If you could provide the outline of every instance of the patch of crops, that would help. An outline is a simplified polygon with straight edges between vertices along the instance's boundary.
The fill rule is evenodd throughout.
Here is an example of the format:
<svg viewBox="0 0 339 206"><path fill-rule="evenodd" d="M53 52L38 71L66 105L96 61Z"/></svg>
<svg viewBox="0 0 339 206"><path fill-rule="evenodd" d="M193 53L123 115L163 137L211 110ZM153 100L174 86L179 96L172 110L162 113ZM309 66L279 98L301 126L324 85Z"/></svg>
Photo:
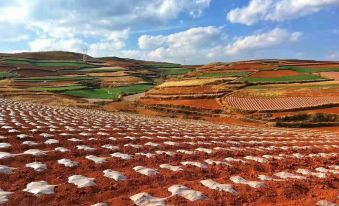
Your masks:
<svg viewBox="0 0 339 206"><path fill-rule="evenodd" d="M177 68L159 68L157 69L158 73L160 70L161 74L168 76L171 75L182 75L192 71L191 69Z"/></svg>
<svg viewBox="0 0 339 206"><path fill-rule="evenodd" d="M3 79L12 78L18 76L14 73L8 72L0 72L0 80Z"/></svg>
<svg viewBox="0 0 339 206"><path fill-rule="evenodd" d="M283 70L288 69L293 70L299 72L306 73L310 73L327 72L339 72L339 68L304 68L292 66L282 66L277 69L281 70L279 69L285 69Z"/></svg>
<svg viewBox="0 0 339 206"><path fill-rule="evenodd" d="M241 81L245 82L254 83L277 83L281 82L285 83L294 82L298 82L315 81L319 81L326 80L326 79L318 75L308 74L304 74L306 75L294 76L286 76L270 78L266 78L250 77L246 77L241 79Z"/></svg>
<svg viewBox="0 0 339 206"><path fill-rule="evenodd" d="M224 73L208 73L197 76L199 78L210 78L227 77L241 77L249 74L252 72L226 72Z"/></svg>
<svg viewBox="0 0 339 206"><path fill-rule="evenodd" d="M180 68L181 66L180 64L164 63L147 63L143 64L144 66L154 68Z"/></svg>
<svg viewBox="0 0 339 206"><path fill-rule="evenodd" d="M93 78L86 76L67 77L65 77L67 76L58 76L54 77L41 77L23 78L19 78L15 79L16 81L21 82L45 82L62 81L74 81L89 80L93 79Z"/></svg>
<svg viewBox="0 0 339 206"><path fill-rule="evenodd" d="M10 58L2 60L2 63L8 65L31 65L37 67L76 67L91 68L95 66L91 65L90 65L80 61L74 61L54 60L39 60L27 59L13 58Z"/></svg>
<svg viewBox="0 0 339 206"><path fill-rule="evenodd" d="M56 92L60 92L74 90L84 89L87 87L83 86L62 86L58 87L34 87L28 88L28 90L33 91L39 91Z"/></svg>
<svg viewBox="0 0 339 206"><path fill-rule="evenodd" d="M130 95L144 92L148 90L154 86L150 84L139 84L137 85L133 85L125 87L106 88L94 89L87 89L75 90L63 92L63 94L80 97L94 99L111 99L115 101L119 100L123 95Z"/></svg>

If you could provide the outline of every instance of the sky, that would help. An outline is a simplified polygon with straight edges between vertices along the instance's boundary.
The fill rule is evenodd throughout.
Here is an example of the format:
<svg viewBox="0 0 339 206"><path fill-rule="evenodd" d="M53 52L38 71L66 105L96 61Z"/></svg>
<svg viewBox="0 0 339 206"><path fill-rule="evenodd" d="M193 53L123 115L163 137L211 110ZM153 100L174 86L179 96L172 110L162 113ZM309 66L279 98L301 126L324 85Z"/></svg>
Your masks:
<svg viewBox="0 0 339 206"><path fill-rule="evenodd" d="M115 56L148 60L193 64L202 64L219 61L224 62L253 59L276 58L312 59L325 60L339 60L339 0L0 0L0 51L9 53L37 51L61 51L84 52L96 57L107 56Z"/></svg>

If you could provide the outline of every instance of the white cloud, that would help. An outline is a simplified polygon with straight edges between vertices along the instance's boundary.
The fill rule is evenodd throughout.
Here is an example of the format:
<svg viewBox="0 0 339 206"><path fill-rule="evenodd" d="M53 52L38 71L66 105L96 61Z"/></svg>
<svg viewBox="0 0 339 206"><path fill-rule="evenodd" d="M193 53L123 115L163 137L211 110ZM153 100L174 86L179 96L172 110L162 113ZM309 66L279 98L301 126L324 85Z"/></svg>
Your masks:
<svg viewBox="0 0 339 206"><path fill-rule="evenodd" d="M139 46L140 50L122 50L114 52L116 55L125 57L148 60L160 61L179 62L183 63L187 59L186 63L195 64L210 62L215 61L236 60L246 58L263 58L265 55L270 54L271 49L288 47L290 43L296 42L300 39L301 33L299 32L292 32L282 29L276 28L267 32L242 37L238 37L231 41L226 38L226 33L223 28L219 27L208 26L208 27L191 28L185 31L172 34L166 36L162 35L154 35L156 36L146 35L140 36L139 41Z"/></svg>
<svg viewBox="0 0 339 206"><path fill-rule="evenodd" d="M288 31L281 29L277 28L265 33L238 38L235 42L227 46L226 53L230 55L237 55L235 54L250 52L255 50L268 48L286 43L291 42L297 41L300 38L301 34L300 32L296 32L290 33Z"/></svg>
<svg viewBox="0 0 339 206"><path fill-rule="evenodd" d="M40 39L36 39L33 41L29 42L29 46L31 50L35 52L40 51L64 51L81 52L86 47L86 43L85 43L80 39L75 38L63 39L46 38L42 38Z"/></svg>
<svg viewBox="0 0 339 206"><path fill-rule="evenodd" d="M319 11L322 9L327 7L339 5L339 0L250 0L249 4L245 7L233 9L227 14L227 18L230 22L235 23L239 23L247 25L252 25L257 22L261 20L270 21L282 21L302 17Z"/></svg>

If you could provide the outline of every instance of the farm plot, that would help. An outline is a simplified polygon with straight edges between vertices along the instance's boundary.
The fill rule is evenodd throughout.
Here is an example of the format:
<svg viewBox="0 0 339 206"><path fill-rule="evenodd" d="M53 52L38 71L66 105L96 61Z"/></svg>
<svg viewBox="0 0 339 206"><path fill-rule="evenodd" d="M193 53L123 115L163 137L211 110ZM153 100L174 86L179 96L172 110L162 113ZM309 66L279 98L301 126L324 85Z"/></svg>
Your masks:
<svg viewBox="0 0 339 206"><path fill-rule="evenodd" d="M0 185L1 203L11 205L100 205L150 205L314 205L326 202L338 203L338 179L339 168L338 161L339 141L337 135L329 133L301 130L286 130L220 125L197 121L188 121L159 118L148 118L130 114L117 113L113 114L100 111L61 107L51 107L0 99Z"/></svg>
<svg viewBox="0 0 339 206"><path fill-rule="evenodd" d="M125 87L108 88L92 89L74 89L63 92L63 94L79 97L85 98L96 99L111 99L115 101L120 99L122 95L128 95L140 93L144 92L153 87L153 85L149 84L140 84L138 85L133 85Z"/></svg>
<svg viewBox="0 0 339 206"><path fill-rule="evenodd" d="M176 81L168 81L156 87L159 87L157 88L170 87L179 87L196 86L209 85L221 83L225 81L229 81L235 79L231 77L227 77L229 78L222 78L204 79L191 79Z"/></svg>
<svg viewBox="0 0 339 206"><path fill-rule="evenodd" d="M334 106L339 104L339 97L287 97L265 98L251 98L232 96L225 96L223 101L228 105L239 110L246 111L280 111L297 110L311 108L327 106Z"/></svg>

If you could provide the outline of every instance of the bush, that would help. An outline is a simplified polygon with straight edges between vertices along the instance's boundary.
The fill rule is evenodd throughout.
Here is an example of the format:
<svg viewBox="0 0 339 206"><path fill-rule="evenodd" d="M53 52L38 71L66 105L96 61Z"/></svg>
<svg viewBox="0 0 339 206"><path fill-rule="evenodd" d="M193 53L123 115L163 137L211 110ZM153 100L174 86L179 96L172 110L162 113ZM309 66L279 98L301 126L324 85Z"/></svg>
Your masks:
<svg viewBox="0 0 339 206"><path fill-rule="evenodd" d="M82 80L79 82L80 84L89 88L100 88L101 86L101 81L98 79L89 79L87 80Z"/></svg>

